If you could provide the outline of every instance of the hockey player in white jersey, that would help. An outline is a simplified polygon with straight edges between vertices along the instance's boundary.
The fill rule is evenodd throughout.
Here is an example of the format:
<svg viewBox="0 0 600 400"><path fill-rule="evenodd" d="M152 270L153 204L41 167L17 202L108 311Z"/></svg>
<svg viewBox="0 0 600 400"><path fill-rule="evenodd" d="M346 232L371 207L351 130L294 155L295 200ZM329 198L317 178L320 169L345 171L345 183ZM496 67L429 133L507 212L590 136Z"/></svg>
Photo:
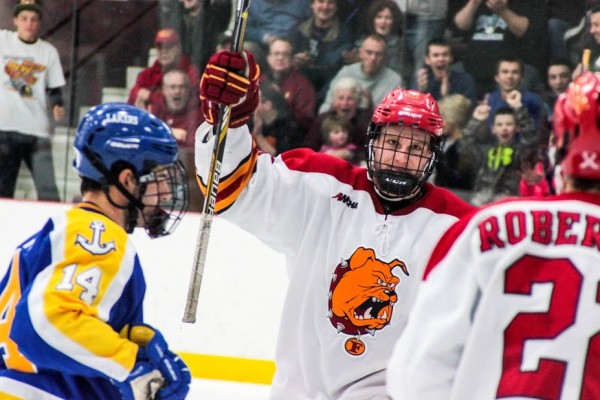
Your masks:
<svg viewBox="0 0 600 400"><path fill-rule="evenodd" d="M558 196L504 201L485 207L473 215L465 217L448 230L437 246L427 267L422 285L406 329L394 350L388 369L388 389L394 399L444 400L485 399L600 399L600 76L589 71L573 82L567 92L559 97L554 112L554 132L556 139L555 176L559 177Z"/></svg>
<svg viewBox="0 0 600 400"><path fill-rule="evenodd" d="M289 284L281 321L275 358L276 369L270 399L343 399L347 400L386 399L385 370L393 345L403 329L433 244L451 224L473 208L448 191L426 183L439 155L442 141L442 122L435 100L429 95L410 90L395 89L376 108L368 132L368 168L358 168L345 161L307 149L295 149L275 158L258 151L247 126L258 100L258 70L251 55L222 52L212 56L201 83L201 96L207 121L216 121L218 103L233 105L216 206L216 210L221 216L255 235L263 242L287 256ZM196 139L196 162L202 185L206 185L214 140L211 123L205 123L198 129Z"/></svg>

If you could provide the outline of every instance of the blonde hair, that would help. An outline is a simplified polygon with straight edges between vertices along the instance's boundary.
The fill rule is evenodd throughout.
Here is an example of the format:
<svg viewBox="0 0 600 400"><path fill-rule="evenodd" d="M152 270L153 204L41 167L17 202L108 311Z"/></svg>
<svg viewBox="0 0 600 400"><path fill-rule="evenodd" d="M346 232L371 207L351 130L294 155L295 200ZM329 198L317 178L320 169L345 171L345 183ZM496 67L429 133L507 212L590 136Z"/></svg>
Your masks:
<svg viewBox="0 0 600 400"><path fill-rule="evenodd" d="M463 128L465 126L471 115L471 107L472 103L470 99L460 94L452 94L441 99L438 103L440 113L444 122L452 124L459 128Z"/></svg>

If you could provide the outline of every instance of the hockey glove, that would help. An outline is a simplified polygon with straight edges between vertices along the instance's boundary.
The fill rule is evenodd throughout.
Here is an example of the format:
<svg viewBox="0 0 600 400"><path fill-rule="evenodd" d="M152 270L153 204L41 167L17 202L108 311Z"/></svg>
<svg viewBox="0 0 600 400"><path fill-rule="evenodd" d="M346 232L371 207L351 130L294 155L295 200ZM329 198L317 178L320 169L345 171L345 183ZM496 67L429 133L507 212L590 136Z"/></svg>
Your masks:
<svg viewBox="0 0 600 400"><path fill-rule="evenodd" d="M123 382L119 382L113 381L119 390L124 400L143 400L154 399L157 393L163 385L165 381L160 372L148 362L144 361L138 361L135 365L127 379Z"/></svg>
<svg viewBox="0 0 600 400"><path fill-rule="evenodd" d="M141 349L139 358L146 358L153 367L158 369L165 381L163 386L158 393L157 398L172 400L184 399L188 392L191 381L191 375L187 366L180 357L168 349L168 345L160 332L149 325L143 324L138 325L126 326L121 332L121 336L125 337L139 345Z"/></svg>
<svg viewBox="0 0 600 400"><path fill-rule="evenodd" d="M229 126L235 128L248 123L252 114L258 105L259 101L258 81L260 74L260 69L251 53L245 50L243 54L227 51L221 51L210 58L200 84L200 97L202 104L202 110L206 121L214 125L218 121L219 105L227 105L232 106Z"/></svg>

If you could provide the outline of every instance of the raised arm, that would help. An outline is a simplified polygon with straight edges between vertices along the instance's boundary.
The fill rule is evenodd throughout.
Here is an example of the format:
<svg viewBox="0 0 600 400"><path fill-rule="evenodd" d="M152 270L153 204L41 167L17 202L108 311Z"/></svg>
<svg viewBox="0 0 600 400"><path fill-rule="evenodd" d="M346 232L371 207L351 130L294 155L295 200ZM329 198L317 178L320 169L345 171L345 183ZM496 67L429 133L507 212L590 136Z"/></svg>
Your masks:
<svg viewBox="0 0 600 400"><path fill-rule="evenodd" d="M487 0L486 3L490 9L504 20L508 24L508 29L516 36L520 38L525 35L529 27L529 19L526 17L518 14L509 8L508 4L508 0Z"/></svg>
<svg viewBox="0 0 600 400"><path fill-rule="evenodd" d="M456 14L454 18L454 23L460 30L467 31L471 29L473 25L475 15L479 7L483 2L483 0L469 0Z"/></svg>

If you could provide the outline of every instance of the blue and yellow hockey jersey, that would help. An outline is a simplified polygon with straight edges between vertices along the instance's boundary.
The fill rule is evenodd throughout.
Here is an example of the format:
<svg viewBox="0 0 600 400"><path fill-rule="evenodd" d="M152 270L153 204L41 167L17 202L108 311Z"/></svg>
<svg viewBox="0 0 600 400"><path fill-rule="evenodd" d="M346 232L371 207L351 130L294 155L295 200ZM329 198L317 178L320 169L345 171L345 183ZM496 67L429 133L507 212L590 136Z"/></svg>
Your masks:
<svg viewBox="0 0 600 400"><path fill-rule="evenodd" d="M138 256L125 230L90 203L81 203L61 214L49 219L42 229L18 247L0 286L0 397L56 399L108 399L119 398L119 392L110 380L124 381L135 364L138 345L118 335L126 324L138 324L143 322L143 302L146 286Z"/></svg>

